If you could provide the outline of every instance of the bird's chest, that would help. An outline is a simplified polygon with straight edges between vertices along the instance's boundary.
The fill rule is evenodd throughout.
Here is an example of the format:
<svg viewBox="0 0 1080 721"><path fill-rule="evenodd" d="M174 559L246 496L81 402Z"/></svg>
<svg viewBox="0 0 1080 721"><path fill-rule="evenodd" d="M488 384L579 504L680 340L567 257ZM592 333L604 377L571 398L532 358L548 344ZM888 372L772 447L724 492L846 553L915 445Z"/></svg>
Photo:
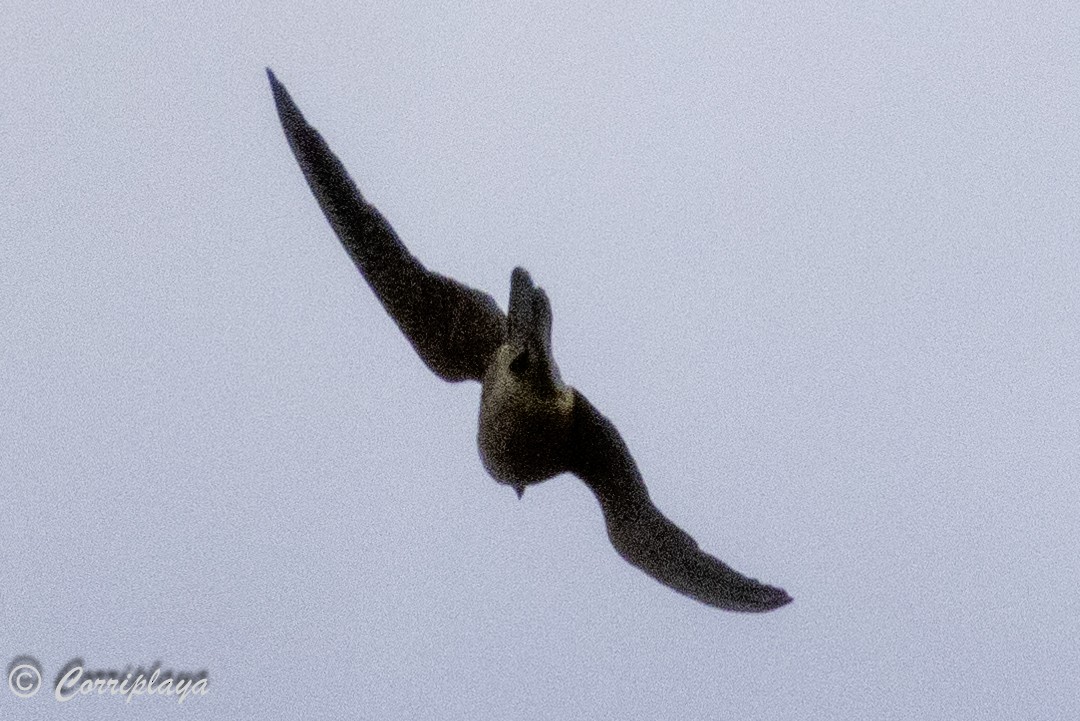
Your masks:
<svg viewBox="0 0 1080 721"><path fill-rule="evenodd" d="M490 388L485 386L481 403L478 436L479 451L486 469L497 480L508 483L537 483L565 470L564 447L569 428L570 414L566 399L556 395L549 398L533 396L518 389L495 385Z"/></svg>

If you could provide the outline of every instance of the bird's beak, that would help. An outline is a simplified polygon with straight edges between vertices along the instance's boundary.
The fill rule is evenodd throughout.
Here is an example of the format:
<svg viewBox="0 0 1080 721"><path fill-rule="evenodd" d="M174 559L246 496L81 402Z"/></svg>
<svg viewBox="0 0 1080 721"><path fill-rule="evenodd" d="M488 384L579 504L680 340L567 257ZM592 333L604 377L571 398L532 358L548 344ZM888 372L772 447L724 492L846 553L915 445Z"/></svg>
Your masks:
<svg viewBox="0 0 1080 721"><path fill-rule="evenodd" d="M521 497L522 498L525 491L525 485L514 485L513 487L520 501Z"/></svg>

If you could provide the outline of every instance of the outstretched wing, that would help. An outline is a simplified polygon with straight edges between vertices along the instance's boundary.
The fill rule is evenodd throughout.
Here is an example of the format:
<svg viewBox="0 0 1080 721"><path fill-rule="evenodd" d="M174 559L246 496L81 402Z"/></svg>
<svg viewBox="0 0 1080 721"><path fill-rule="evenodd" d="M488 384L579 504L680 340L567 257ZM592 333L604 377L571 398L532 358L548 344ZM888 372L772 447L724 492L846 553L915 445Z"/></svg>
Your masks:
<svg viewBox="0 0 1080 721"><path fill-rule="evenodd" d="M289 144L316 199L339 239L369 285L426 365L436 374L448 381L481 380L494 351L502 344L506 333L506 318L491 296L427 269L407 250L384 217L364 199L342 164L316 130L308 124L284 87L267 68L277 111Z"/></svg>
<svg viewBox="0 0 1080 721"><path fill-rule="evenodd" d="M771 610L789 603L792 599L784 590L763 584L736 572L716 558L702 551L694 539L664 516L653 504L638 469L617 429L576 389L568 460L569 470L585 482L600 502L611 542L622 557L657 580L679 592L711 606L732 611L759 612Z"/></svg>

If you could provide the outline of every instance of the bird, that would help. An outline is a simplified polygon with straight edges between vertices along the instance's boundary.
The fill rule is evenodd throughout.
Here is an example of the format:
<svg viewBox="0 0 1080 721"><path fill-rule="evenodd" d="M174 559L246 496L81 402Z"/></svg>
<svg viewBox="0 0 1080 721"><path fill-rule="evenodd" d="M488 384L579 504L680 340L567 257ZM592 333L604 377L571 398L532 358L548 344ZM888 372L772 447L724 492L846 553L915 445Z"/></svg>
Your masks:
<svg viewBox="0 0 1080 721"><path fill-rule="evenodd" d="M747 577L701 549L695 540L655 507L640 472L617 428L578 390L563 381L551 348L552 312L548 296L521 266L511 272L508 312L504 314L492 296L425 267L404 245L384 216L366 199L318 131L310 125L270 67L266 69L273 97L287 142L329 224L374 294L427 367L447 382L476 381L482 383L477 439L480 458L486 471L499 483L512 487L520 499L527 487L567 472L582 480L599 502L609 539L620 557L667 587L713 608L742 612L767 612L793 601L786 591Z"/></svg>

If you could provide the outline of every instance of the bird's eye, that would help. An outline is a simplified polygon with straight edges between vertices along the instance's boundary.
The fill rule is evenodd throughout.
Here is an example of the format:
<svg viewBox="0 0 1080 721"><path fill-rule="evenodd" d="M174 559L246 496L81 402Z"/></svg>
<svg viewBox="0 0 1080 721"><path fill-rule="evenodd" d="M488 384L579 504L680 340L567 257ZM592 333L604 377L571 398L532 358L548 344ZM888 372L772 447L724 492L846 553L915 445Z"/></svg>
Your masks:
<svg viewBox="0 0 1080 721"><path fill-rule="evenodd" d="M528 349L521 351L511 362L509 367L512 372L519 375L523 373L528 369L529 364Z"/></svg>

